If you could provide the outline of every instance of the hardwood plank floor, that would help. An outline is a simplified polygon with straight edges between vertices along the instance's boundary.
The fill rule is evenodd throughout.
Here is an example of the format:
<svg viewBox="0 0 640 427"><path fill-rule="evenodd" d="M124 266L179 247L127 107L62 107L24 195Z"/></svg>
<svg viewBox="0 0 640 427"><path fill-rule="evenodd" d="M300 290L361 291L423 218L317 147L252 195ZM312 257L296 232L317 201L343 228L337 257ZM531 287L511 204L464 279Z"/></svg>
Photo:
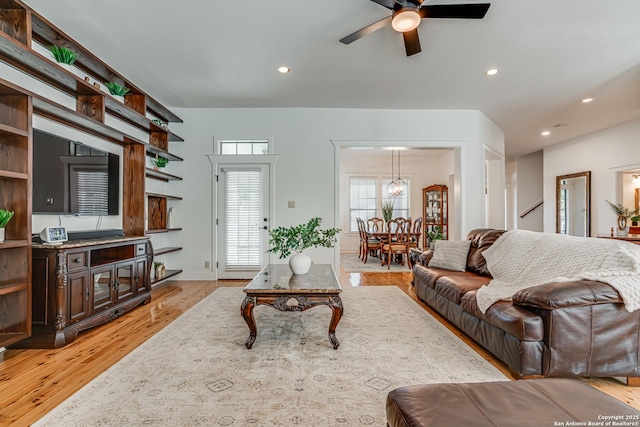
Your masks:
<svg viewBox="0 0 640 427"><path fill-rule="evenodd" d="M25 350L9 349L0 353L0 426L28 426L61 403L82 387L174 320L217 288L229 286L244 286L248 281L168 281L153 289L151 303L141 306L109 323L82 333L75 342L61 349L53 350ZM508 376L508 369L502 364L417 299L410 285L411 273L346 273L341 270L339 276L342 286L397 286L443 323L480 354ZM628 387L615 379L584 379L588 383L640 410L640 388Z"/></svg>

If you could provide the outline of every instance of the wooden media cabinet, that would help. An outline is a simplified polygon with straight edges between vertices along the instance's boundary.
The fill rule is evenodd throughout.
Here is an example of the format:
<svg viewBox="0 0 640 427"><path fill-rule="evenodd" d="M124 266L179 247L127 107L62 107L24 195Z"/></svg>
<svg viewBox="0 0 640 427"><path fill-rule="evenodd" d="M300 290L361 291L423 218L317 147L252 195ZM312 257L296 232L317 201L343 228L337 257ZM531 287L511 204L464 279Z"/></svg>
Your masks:
<svg viewBox="0 0 640 427"><path fill-rule="evenodd" d="M149 239L144 237L120 237L66 242L62 245L33 244L32 329L32 336L15 344L17 348L60 348L74 341L79 332L107 322L138 306L151 300L149 272L153 257L153 251Z"/></svg>

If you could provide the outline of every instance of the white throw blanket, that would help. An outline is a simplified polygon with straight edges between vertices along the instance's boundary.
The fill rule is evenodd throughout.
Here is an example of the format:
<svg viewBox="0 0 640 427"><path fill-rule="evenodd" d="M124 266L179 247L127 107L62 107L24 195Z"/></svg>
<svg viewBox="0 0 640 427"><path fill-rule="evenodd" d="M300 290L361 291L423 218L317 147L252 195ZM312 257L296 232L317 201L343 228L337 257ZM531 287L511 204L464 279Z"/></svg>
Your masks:
<svg viewBox="0 0 640 427"><path fill-rule="evenodd" d="M555 234L516 230L504 232L491 247L482 253L487 262L487 267L493 278L489 284L480 288L477 293L477 302L480 310L484 313L494 303L500 300L510 300L513 294L522 289L547 283L571 281L583 279L599 281L609 284L618 291L624 301L626 310L630 312L640 308L640 246L627 242L611 239L577 237Z"/></svg>

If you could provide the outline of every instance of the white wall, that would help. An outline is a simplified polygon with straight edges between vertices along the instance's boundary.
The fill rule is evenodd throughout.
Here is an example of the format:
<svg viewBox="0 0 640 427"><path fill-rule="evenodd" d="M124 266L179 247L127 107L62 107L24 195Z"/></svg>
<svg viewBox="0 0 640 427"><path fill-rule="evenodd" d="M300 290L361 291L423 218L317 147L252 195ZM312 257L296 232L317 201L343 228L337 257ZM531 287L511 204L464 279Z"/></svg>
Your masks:
<svg viewBox="0 0 640 427"><path fill-rule="evenodd" d="M623 191L623 171L639 169L640 165L640 119L578 138L561 144L544 149L544 201L555 200L555 176L591 170L591 235L609 234L616 221L615 214L611 212L605 201L622 202L629 208L633 207L632 190L628 187ZM544 232L555 233L555 203L544 203ZM627 194L623 202L623 193ZM626 179L630 180L628 173Z"/></svg>
<svg viewBox="0 0 640 427"><path fill-rule="evenodd" d="M555 189L553 198L543 198L544 191L543 186L543 152L539 151L524 156L520 156L516 159L517 179L517 198L515 206L516 228L519 229L535 231L544 231L543 218L544 206L555 206ZM544 201L543 206L538 207L523 218L519 218L521 214L540 201Z"/></svg>
<svg viewBox="0 0 640 427"><path fill-rule="evenodd" d="M456 177L460 182L460 202L456 201L457 216L462 233L485 224L483 209L474 208L483 205L483 143L491 145L504 152L503 134L482 113L475 111L387 110L282 108L248 109L177 109L173 111L184 120L184 124L172 125L172 129L184 138L182 174L184 180L181 184L183 200L179 204L177 214L183 220L182 243L184 250L171 255L184 272L179 279L215 279L215 269L204 269L204 261L210 261L215 266L215 252L213 247L211 167L206 155L213 153L213 136L220 138L273 138L274 153L280 154L275 173L275 217L271 219L271 226L291 225L306 221L314 215L324 218L323 226L334 227L338 221L339 187L336 175L339 168L339 157L336 153L340 146L418 146L438 148L455 148L459 153ZM317 263L333 263L337 258L337 249L318 249L309 253ZM287 201L296 201L296 209L287 209Z"/></svg>

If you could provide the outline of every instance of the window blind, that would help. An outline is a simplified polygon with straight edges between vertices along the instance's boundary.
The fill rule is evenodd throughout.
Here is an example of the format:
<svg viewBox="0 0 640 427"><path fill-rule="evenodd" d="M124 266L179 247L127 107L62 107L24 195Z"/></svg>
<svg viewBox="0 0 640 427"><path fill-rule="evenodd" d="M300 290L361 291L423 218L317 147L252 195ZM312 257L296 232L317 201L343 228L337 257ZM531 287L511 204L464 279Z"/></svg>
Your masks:
<svg viewBox="0 0 640 427"><path fill-rule="evenodd" d="M226 234L225 263L227 267L234 267L261 268L261 227L262 211L261 207L262 189L261 171L252 170L225 170L225 221L224 225Z"/></svg>
<svg viewBox="0 0 640 427"><path fill-rule="evenodd" d="M74 211L82 215L108 215L108 172L103 170L86 170L74 168L72 171L72 178L71 182L73 187L71 192L72 198L72 203L75 209Z"/></svg>

